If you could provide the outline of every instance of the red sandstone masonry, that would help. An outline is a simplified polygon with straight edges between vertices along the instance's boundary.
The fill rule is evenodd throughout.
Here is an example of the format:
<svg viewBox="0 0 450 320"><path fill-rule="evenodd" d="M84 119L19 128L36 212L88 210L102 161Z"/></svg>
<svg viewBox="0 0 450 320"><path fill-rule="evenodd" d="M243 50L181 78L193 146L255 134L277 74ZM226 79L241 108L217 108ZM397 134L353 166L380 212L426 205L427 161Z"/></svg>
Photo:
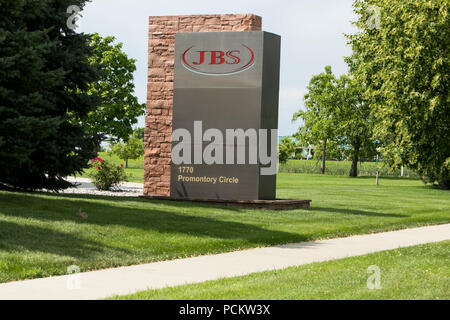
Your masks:
<svg viewBox="0 0 450 320"><path fill-rule="evenodd" d="M172 131L173 101L174 61L175 33L180 32L209 32L232 31L261 31L262 18L251 14L230 14L228 15L201 15L179 16L157 16L149 18L149 31L148 50L149 54L148 67L148 86L145 137L146 144L145 149L144 184L143 194L147 196L170 196L171 135Z"/></svg>

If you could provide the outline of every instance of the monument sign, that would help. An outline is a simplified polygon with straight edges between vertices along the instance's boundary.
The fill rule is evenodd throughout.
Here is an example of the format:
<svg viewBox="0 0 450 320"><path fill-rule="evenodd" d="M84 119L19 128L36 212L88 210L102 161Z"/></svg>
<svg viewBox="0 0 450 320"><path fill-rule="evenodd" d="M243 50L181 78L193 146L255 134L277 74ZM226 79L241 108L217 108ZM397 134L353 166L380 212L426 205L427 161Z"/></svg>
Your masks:
<svg viewBox="0 0 450 320"><path fill-rule="evenodd" d="M280 37L270 33L259 31L247 32L199 32L177 33L175 43L175 62L172 137L170 188L170 198L183 198L235 200L268 200L275 199L276 185L276 171L278 155L277 142L280 54Z"/></svg>

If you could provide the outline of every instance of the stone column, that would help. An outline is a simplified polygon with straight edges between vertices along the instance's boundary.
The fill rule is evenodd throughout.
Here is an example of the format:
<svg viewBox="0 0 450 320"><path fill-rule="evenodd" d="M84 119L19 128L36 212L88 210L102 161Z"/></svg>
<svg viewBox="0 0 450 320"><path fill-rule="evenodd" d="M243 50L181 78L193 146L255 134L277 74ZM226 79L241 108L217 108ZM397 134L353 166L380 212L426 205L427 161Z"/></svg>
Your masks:
<svg viewBox="0 0 450 320"><path fill-rule="evenodd" d="M175 33L180 32L209 32L232 31L261 31L262 17L250 14L227 14L225 15L200 15L178 16L157 16L149 18L148 63L148 76L145 141L144 189L143 194L147 196L170 196L171 136L172 132L174 64Z"/></svg>

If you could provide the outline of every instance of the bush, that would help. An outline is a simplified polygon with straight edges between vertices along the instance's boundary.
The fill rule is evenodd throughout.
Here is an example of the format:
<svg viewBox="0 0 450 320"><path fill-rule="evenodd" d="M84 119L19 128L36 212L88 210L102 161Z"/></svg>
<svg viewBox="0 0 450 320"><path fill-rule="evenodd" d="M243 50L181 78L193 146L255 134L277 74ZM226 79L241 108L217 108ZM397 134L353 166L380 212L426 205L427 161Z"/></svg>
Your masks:
<svg viewBox="0 0 450 320"><path fill-rule="evenodd" d="M92 183L95 185L98 190L109 190L113 187L117 186L121 182L127 181L127 177L124 170L123 165L117 166L118 165L113 165L102 159L98 157L91 160L89 166L88 176L92 179Z"/></svg>
<svg viewBox="0 0 450 320"><path fill-rule="evenodd" d="M296 148L296 144L290 138L286 137L284 137L279 145L279 163L283 164L286 163L289 157L295 154Z"/></svg>
<svg viewBox="0 0 450 320"><path fill-rule="evenodd" d="M434 170L436 171L429 170L424 173L422 177L425 183L430 183L434 185L436 187L438 187L442 189L449 190L450 188L450 158L448 158L438 171Z"/></svg>

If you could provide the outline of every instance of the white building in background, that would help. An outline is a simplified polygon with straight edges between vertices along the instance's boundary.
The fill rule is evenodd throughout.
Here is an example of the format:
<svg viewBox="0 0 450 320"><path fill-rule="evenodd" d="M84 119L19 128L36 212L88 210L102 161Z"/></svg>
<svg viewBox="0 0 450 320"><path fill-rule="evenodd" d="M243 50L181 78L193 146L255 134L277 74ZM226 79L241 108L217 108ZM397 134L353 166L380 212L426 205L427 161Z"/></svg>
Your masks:
<svg viewBox="0 0 450 320"><path fill-rule="evenodd" d="M313 150L316 148L312 145L307 146L309 147L299 147L298 150L302 150L300 154L301 154L302 159L309 160L313 159Z"/></svg>
<svg viewBox="0 0 450 320"><path fill-rule="evenodd" d="M310 146L298 147L297 148L296 153L292 154L292 158L298 157L300 154L301 159L305 160L309 160L313 159L313 153L315 149L315 146L313 145L308 145ZM278 140L280 145L282 139L286 137L297 143L298 143L297 139L295 137L289 136L279 136Z"/></svg>

